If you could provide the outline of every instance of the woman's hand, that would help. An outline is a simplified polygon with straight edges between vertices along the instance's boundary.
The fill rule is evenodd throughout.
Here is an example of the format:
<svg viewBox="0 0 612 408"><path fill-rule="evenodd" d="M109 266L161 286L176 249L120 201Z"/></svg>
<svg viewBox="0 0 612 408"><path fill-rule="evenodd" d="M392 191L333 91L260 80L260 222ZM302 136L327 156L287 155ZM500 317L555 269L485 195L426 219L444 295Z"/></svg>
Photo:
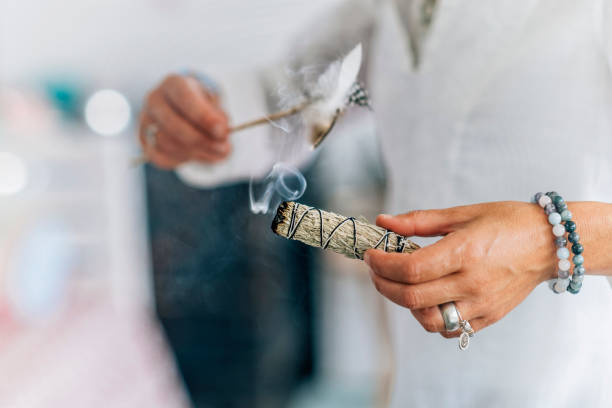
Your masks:
<svg viewBox="0 0 612 408"><path fill-rule="evenodd" d="M454 300L463 318L469 321L473 329L477 331L498 321L521 302L540 282L556 277L556 262L554 238L545 213L538 205L519 202L496 202L436 210L416 211L403 215L394 216L380 215L377 219L378 225L405 236L444 236L442 239L411 254L389 253L379 250L366 251L365 260L371 268L371 277L378 291L392 301L409 309L427 331L440 333L447 338L457 336L461 332L447 333L437 305Z"/></svg>
<svg viewBox="0 0 612 408"><path fill-rule="evenodd" d="M171 75L164 79L160 85L151 91L146 99L140 119L139 137L146 157L158 167L169 169L189 160L197 160L209 163L216 163L226 158L231 153L231 146L228 139L229 127L227 116L220 106L216 95L209 94L195 78L189 76Z"/></svg>

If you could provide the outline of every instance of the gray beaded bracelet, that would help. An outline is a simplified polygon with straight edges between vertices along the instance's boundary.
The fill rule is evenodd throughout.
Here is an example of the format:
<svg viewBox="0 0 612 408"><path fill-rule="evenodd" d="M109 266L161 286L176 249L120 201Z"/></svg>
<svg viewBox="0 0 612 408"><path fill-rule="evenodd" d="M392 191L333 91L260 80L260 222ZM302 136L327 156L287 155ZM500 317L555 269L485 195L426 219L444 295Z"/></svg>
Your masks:
<svg viewBox="0 0 612 408"><path fill-rule="evenodd" d="M567 291L573 294L577 294L581 289L585 271L583 264L584 260L582 255L583 247L579 242L579 236L576 231L576 224L572 220L572 215L562 197L557 193L553 191L545 194L540 192L534 196L534 201L544 208L548 217L548 221L553 227L553 234L555 237L555 244L557 248L558 266L558 276L550 288L556 293L561 293ZM566 246L568 240L573 244L571 248L573 254L574 272L570 278L571 263L569 260L570 252ZM566 239L565 235L566 231L569 235Z"/></svg>

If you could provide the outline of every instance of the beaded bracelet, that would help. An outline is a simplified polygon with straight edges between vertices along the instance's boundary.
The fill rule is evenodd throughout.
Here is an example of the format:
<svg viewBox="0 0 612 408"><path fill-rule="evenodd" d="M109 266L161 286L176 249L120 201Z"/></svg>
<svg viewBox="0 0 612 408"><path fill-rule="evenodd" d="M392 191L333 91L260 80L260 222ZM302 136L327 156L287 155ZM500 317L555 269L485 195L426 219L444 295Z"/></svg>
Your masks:
<svg viewBox="0 0 612 408"><path fill-rule="evenodd" d="M558 276L552 285L552 290L556 293L561 293L567 291L575 295L580 291L584 277L585 269L583 265L584 259L582 254L583 248L579 241L580 237L576 231L576 224L572 219L572 215L562 197L557 193L553 191L545 194L540 192L534 196L534 201L544 208L547 215L549 223L553 226L553 232L557 249L558 265ZM569 259L570 252L566 247L568 239L572 244L571 249L573 254L574 272L570 279L569 273L571 266ZM568 235L566 239L565 235L566 231Z"/></svg>

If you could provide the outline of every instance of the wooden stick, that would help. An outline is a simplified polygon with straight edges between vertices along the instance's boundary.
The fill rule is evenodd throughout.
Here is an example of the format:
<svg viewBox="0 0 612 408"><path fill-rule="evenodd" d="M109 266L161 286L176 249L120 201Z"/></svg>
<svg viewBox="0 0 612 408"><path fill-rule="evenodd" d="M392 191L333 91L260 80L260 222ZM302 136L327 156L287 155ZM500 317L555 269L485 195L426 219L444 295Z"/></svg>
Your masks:
<svg viewBox="0 0 612 408"><path fill-rule="evenodd" d="M311 104L311 101L307 101L286 110L281 111L236 125L230 128L230 132L236 132L273 121L298 113ZM148 162L150 160L143 154L130 160L130 167L136 167Z"/></svg>
<svg viewBox="0 0 612 408"><path fill-rule="evenodd" d="M239 131L262 124L268 123L271 121L277 120L298 113L310 105L311 101L306 101L289 109L282 111L277 112L269 115L245 122L230 128L230 132L235 132Z"/></svg>
<svg viewBox="0 0 612 408"><path fill-rule="evenodd" d="M283 237L299 241L311 246L325 248L344 255L350 258L363 259L363 255L366 250L374 248L382 249L388 252L398 252L411 253L418 249L418 245L404 237L377 226L352 217L348 217L314 208L294 202L283 202L279 206L271 227L274 233Z"/></svg>

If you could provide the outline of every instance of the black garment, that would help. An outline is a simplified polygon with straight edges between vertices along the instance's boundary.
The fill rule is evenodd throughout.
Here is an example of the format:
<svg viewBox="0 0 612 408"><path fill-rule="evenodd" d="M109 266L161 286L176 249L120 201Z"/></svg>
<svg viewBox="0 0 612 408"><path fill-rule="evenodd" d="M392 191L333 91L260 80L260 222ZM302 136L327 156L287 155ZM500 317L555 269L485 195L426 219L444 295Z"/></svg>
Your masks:
<svg viewBox="0 0 612 408"><path fill-rule="evenodd" d="M196 407L280 407L285 406L293 388L313 370L313 332L312 309L313 283L313 251L302 245L276 237L270 230L271 217L255 216L249 212L248 185L242 184L210 190L195 189L183 184L173 173L146 166L149 223L157 312L163 326L188 390Z"/></svg>

